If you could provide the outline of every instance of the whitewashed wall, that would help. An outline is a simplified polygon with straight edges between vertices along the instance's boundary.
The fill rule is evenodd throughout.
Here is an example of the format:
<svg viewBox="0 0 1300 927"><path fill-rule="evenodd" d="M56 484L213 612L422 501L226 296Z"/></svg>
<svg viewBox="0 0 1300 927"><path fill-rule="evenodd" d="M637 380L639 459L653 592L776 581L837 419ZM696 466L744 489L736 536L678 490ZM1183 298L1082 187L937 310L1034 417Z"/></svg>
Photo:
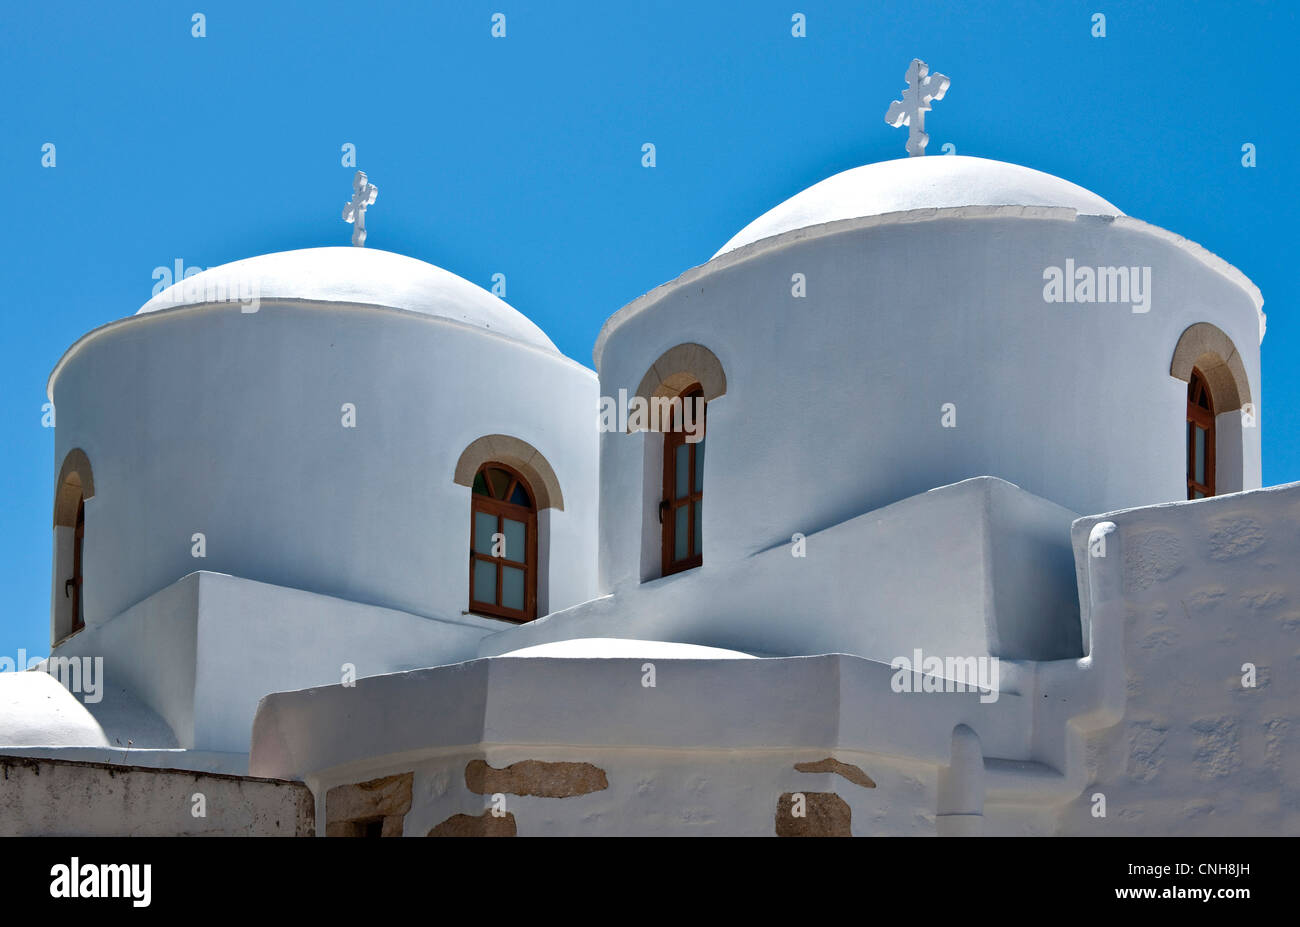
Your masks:
<svg viewBox="0 0 1300 927"><path fill-rule="evenodd" d="M116 687L127 687L129 696L168 720L176 739L169 743L137 741L136 747L179 746L204 751L247 755L253 718L260 698L272 692L343 682L347 663L356 678L473 658L478 639L507 623L473 616L440 620L224 575L202 572L189 575L111 621L89 627L56 649L55 655L103 657L103 676L109 688L102 704L88 707L99 713L113 709ZM149 718L135 717L138 738Z"/></svg>
<svg viewBox="0 0 1300 927"><path fill-rule="evenodd" d="M468 604L469 488L452 482L456 461L468 444L485 434L510 434L534 446L552 465L564 496L564 510L549 513L550 570L545 585L552 609L583 602L595 593L597 465L596 385L593 373L560 355L486 332L408 313L267 303L247 315L236 305L139 316L88 340L65 362L54 384L58 416L55 468L75 446L88 453L97 493L86 505L85 612L88 624L101 623L192 571L204 569L433 617L458 618ZM357 428L341 427L343 403L356 405ZM191 536L206 535L206 559L193 558Z"/></svg>
<svg viewBox="0 0 1300 927"><path fill-rule="evenodd" d="M1300 584L1293 564L1300 545L1300 483L1245 494L1109 514L1080 521L1074 531L1091 630L1092 663L1098 672L1096 711L1067 728L1065 717L1081 709L1054 698L1043 699L1036 737L1040 754L1086 762L1086 785L1061 813L1059 833L1114 835L1296 835L1300 830L1300 679L1296 664L1300 646ZM1087 556L1087 540L1095 524L1113 522L1104 558ZM1064 667L1043 667L1042 692L1061 694ZM1105 796L1106 817L1094 816L1095 794ZM1244 686L1244 664L1254 665L1256 686Z"/></svg>
<svg viewBox="0 0 1300 927"><path fill-rule="evenodd" d="M796 232L724 255L645 296L608 322L596 351L603 395L634 390L657 357L679 343L698 342L716 354L726 372L727 394L709 406L703 523L705 563L729 562L925 490L982 474L999 477L1075 512L1087 513L1185 498L1185 384L1168 373L1178 337L1193 323L1208 321L1227 333L1241 355L1255 402L1259 404L1259 315L1249 291L1156 229L1063 210L1043 210L1040 217L943 218L862 225L848 222L823 233ZM605 592L642 581L644 435L602 435L601 586ZM1081 266L1151 266L1151 311L1140 315L1124 304L1045 303L1043 269L1069 258ZM1245 433L1244 488L1259 486L1259 427ZM957 428L941 428L941 406L955 403ZM805 274L807 297L792 297L791 277Z"/></svg>

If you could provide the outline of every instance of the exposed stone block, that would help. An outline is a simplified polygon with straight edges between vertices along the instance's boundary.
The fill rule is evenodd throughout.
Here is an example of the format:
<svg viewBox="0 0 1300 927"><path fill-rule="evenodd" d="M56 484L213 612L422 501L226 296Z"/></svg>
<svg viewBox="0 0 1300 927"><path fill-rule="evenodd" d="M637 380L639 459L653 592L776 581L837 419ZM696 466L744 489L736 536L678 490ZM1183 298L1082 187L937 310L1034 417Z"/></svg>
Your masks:
<svg viewBox="0 0 1300 927"><path fill-rule="evenodd" d="M608 781L605 771L586 762L547 762L535 760L526 760L514 763L502 769L496 769L481 759L474 759L466 766L465 777L467 787L474 793L485 795L500 793L531 796L560 798L586 794L607 789Z"/></svg>
<svg viewBox="0 0 1300 927"><path fill-rule="evenodd" d="M383 837L402 836L404 818L412 804L413 771L358 783L339 786L330 789L326 795L326 835L330 837L339 836L371 836L377 829Z"/></svg>
<svg viewBox="0 0 1300 927"><path fill-rule="evenodd" d="M856 765L845 763L833 757L829 757L820 761L796 763L794 767L796 771L811 773L830 773L837 774L855 784L868 788L875 788L876 784L861 768Z"/></svg>
<svg viewBox="0 0 1300 927"><path fill-rule="evenodd" d="M781 837L851 837L851 807L835 793L802 792L782 794L779 799L775 820L776 836ZM803 795L803 816L795 816L795 795Z"/></svg>
<svg viewBox="0 0 1300 927"><path fill-rule="evenodd" d="M480 816L456 814L432 828L426 836L433 837L517 837L517 825L513 814L508 812L500 817L493 816L492 811L486 811Z"/></svg>

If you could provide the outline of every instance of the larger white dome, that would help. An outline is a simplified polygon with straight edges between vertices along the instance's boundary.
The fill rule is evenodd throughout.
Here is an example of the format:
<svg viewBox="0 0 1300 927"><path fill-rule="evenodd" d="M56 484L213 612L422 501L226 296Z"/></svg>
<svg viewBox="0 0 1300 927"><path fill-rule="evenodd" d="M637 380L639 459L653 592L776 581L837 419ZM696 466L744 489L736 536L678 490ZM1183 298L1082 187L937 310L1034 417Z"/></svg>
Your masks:
<svg viewBox="0 0 1300 927"><path fill-rule="evenodd" d="M904 158L865 165L836 174L791 197L747 225L720 249L714 257L769 237L830 222L921 209L1005 205L1069 207L1082 214L1117 216L1124 215L1114 205L1084 188L1050 174L1006 162L956 155Z"/></svg>
<svg viewBox="0 0 1300 927"><path fill-rule="evenodd" d="M210 268L166 288L148 301L136 315L236 298L228 294L253 293L263 302L275 300L359 305L415 312L474 326L552 351L558 350L540 328L500 298L453 273L420 260L387 251L355 247L322 247L261 255Z"/></svg>

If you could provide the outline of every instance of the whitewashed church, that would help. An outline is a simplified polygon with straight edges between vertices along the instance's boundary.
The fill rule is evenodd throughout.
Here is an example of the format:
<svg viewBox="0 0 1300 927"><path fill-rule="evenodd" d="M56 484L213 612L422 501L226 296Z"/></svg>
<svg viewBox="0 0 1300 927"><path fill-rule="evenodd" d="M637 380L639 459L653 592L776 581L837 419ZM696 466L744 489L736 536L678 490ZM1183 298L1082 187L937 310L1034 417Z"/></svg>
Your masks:
<svg viewBox="0 0 1300 927"><path fill-rule="evenodd" d="M916 62L889 122L909 127L908 158L865 165L827 178L763 213L706 260L612 314L594 341L594 370L560 353L542 330L501 299L442 268L365 246L364 217L384 204L362 174L350 209L355 245L253 256L176 282L131 315L82 335L55 365L47 387L58 414L50 496L53 523L50 662L0 676L0 833L424 835L1300 835L1300 484L1261 489L1261 293L1239 270L1189 240L1131 217L1094 192L1023 166L965 156L924 156L923 114L948 85Z"/></svg>

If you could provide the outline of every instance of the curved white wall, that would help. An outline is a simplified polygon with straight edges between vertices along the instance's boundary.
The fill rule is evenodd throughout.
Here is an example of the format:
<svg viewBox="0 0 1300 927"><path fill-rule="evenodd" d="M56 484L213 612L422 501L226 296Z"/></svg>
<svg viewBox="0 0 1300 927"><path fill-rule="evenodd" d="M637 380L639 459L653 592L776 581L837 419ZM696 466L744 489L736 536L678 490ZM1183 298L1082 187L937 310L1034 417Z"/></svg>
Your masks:
<svg viewBox="0 0 1300 927"><path fill-rule="evenodd" d="M1160 231L1061 210L1051 218L957 217L802 232L722 257L645 297L611 320L597 349L602 395L634 390L654 359L676 344L695 341L714 351L727 373L727 394L709 406L703 523L705 563L733 560L931 488L979 475L997 476L1076 512L1091 513L1185 498L1185 383L1170 376L1170 362L1180 334L1194 322L1209 321L1227 333L1242 356L1253 400L1259 406L1259 316L1249 292ZM643 497L647 435L602 435L602 589L640 580L646 506ZM1046 303L1043 270L1071 258L1080 266L1151 266L1151 311L1135 314L1127 304ZM1259 486L1259 427L1245 430L1241 489ZM957 405L957 428L940 427L943 403ZM793 298L791 278L804 273L807 297Z"/></svg>
<svg viewBox="0 0 1300 927"><path fill-rule="evenodd" d="M395 311L265 303L257 313L241 313L239 305L179 310L134 319L91 337L67 356L53 384L58 415L55 468L73 447L84 449L93 469L96 493L86 506L85 609L88 624L102 622L195 570L219 572L429 616L458 618L467 605L470 489L452 482L456 461L467 445L484 434L512 434L535 447L551 464L563 492L564 510L542 513L551 555L545 585L552 610L584 601L594 594L597 483L596 380L592 372L561 355L468 327ZM343 403L356 406L356 429L341 427ZM191 556L193 533L206 535L206 559Z"/></svg>

